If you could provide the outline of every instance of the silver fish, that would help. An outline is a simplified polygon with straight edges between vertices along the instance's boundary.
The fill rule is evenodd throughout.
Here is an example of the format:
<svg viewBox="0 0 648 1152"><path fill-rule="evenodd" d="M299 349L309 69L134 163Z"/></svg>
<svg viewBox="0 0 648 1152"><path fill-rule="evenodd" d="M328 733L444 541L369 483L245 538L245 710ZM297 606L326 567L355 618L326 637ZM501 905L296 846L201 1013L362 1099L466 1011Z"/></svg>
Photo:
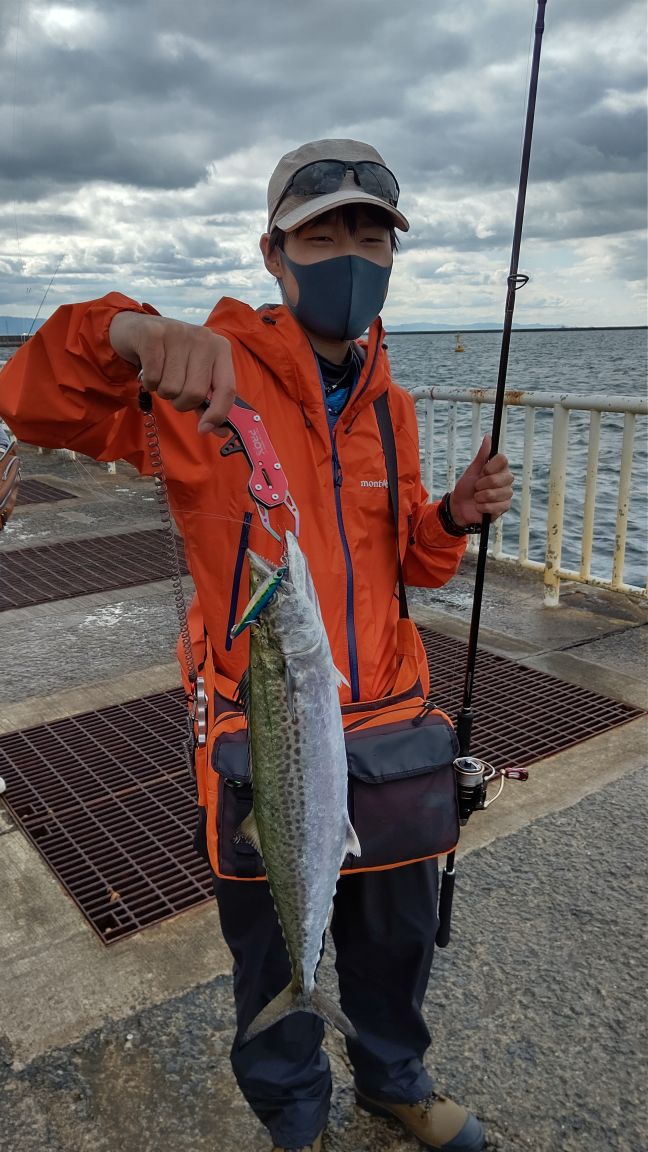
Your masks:
<svg viewBox="0 0 648 1152"><path fill-rule="evenodd" d="M341 865L348 852L358 856L361 850L347 812L347 765L338 687L344 677L335 669L308 565L294 535L286 533L286 556L279 570L249 550L252 600L234 632L251 622L250 663L246 689L254 808L240 827L240 835L260 851L292 966L292 981L251 1023L242 1039L246 1041L292 1012L309 1010L352 1037L353 1027L338 1005L330 1003L314 982Z"/></svg>

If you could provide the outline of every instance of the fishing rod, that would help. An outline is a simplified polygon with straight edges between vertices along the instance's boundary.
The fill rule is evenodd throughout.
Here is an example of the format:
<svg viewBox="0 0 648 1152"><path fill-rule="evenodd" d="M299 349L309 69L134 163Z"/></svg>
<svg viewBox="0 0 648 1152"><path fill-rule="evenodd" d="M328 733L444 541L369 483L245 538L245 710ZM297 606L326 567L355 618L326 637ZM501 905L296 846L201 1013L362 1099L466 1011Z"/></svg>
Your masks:
<svg viewBox="0 0 648 1152"><path fill-rule="evenodd" d="M461 756L456 763L460 820L464 826L473 810L487 807L486 792L487 784L498 775L515 779L527 779L525 770L513 770L497 773L475 758L469 756L474 715L472 707L477 649L491 518L488 513L482 519L468 646L462 706L458 714L456 727ZM538 0L532 61L509 275L507 279L507 294L492 429L491 458L498 452L504 404L510 342L516 294L528 281L529 277L518 271L535 110L546 0ZM450 925L455 879L455 851L447 857L442 879L439 907L439 924L435 942L444 948L450 940Z"/></svg>

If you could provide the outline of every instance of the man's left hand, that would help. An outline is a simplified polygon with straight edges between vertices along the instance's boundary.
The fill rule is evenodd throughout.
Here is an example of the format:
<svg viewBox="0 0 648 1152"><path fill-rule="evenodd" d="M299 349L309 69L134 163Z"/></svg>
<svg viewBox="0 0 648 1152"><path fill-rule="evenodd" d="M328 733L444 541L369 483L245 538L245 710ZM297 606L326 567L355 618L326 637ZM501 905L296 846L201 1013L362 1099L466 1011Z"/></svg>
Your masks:
<svg viewBox="0 0 648 1152"><path fill-rule="evenodd" d="M459 479L450 496L450 511L453 519L460 527L481 522L483 515L488 514L495 519L507 512L512 502L514 477L510 470L507 458L503 453L498 453L490 460L491 436L485 436L477 455Z"/></svg>

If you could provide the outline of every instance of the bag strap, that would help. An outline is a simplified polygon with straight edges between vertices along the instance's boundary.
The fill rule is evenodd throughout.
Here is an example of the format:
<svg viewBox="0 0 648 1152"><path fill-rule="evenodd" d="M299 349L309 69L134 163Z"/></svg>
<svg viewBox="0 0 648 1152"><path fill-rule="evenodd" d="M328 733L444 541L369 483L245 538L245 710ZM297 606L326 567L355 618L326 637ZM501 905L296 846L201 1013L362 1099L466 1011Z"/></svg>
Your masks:
<svg viewBox="0 0 648 1152"><path fill-rule="evenodd" d="M375 400L373 404L378 424L386 466L389 494L395 525L398 572L399 598L399 613L401 619L409 619L409 614L399 546L399 503L397 457L394 433L388 401L388 395L385 391Z"/></svg>

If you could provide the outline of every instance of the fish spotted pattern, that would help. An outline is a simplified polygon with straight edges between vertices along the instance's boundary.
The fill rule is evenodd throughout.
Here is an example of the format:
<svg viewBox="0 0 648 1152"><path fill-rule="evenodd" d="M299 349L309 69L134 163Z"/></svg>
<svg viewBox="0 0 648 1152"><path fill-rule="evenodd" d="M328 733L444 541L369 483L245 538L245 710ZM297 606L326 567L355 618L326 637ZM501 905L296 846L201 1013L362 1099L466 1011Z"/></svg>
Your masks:
<svg viewBox="0 0 648 1152"><path fill-rule="evenodd" d="M312 1011L350 1036L354 1029L339 1007L326 999L314 982L341 865L348 852L358 856L361 849L347 815L347 765L338 688L341 678L335 669L308 566L295 537L287 532L285 574L251 626L249 680L246 687L254 809L241 826L241 834L261 852L291 963L292 983L261 1011L243 1036L246 1041L293 1011ZM249 551L251 598L275 571L273 566Z"/></svg>

